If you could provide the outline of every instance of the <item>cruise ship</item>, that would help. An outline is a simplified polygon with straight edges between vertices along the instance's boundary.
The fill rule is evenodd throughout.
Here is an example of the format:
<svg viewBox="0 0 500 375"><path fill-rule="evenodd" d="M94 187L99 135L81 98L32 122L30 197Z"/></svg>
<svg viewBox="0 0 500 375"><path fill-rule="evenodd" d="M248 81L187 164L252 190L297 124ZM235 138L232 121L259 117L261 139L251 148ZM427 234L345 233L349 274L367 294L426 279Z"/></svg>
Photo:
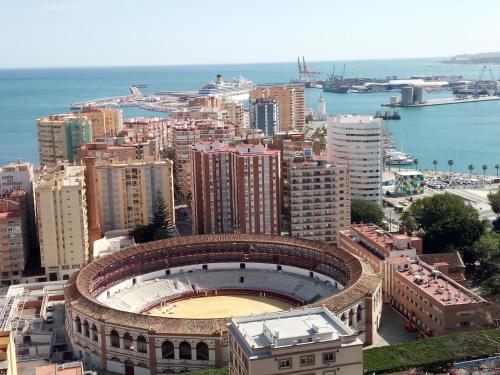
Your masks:
<svg viewBox="0 0 500 375"><path fill-rule="evenodd" d="M200 89L198 93L203 96L217 96L239 101L240 100L249 100L249 92L256 87L255 83L241 76L237 79L232 80L227 82L224 82L221 74L217 74L216 80L209 83L204 86Z"/></svg>

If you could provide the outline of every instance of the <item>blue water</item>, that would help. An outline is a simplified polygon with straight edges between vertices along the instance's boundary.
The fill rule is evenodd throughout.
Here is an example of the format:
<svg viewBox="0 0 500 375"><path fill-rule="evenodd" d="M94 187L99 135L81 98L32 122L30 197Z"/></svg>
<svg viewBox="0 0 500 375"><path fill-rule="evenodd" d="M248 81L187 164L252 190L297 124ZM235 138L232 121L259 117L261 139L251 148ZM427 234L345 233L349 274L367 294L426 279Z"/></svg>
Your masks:
<svg viewBox="0 0 500 375"><path fill-rule="evenodd" d="M0 127L2 131L0 141L0 166L19 158L37 163L37 146L35 122L37 117L68 111L71 102L128 94L128 84L133 83L148 84L147 92L166 90L196 90L220 72L227 78L233 78L241 74L259 84L286 82L297 74L296 63L276 63L272 64L242 64L238 65L92 68L0 70ZM387 123L388 128L393 131L396 145L420 160L420 167L432 169L432 160L437 159L439 168L447 170L447 160L454 159L454 170L466 171L469 164L474 164L478 170L483 163L489 165L489 171L493 174L493 165L500 162L500 101L444 106L400 109L402 120ZM346 76L376 77L442 74L460 74L469 79L477 79L481 66L440 64L438 59L409 59L405 60L377 60L309 63L311 67L321 72L325 78L335 65L338 73L346 63ZM343 113L373 114L381 109L380 104L389 100L391 93L362 94L342 95L324 92L327 102L327 110L330 114ZM317 100L322 91L317 89L308 89L306 95L307 106L316 109ZM162 114L131 108L124 108L124 116L161 116ZM450 96L450 92L425 94L426 98ZM493 72L498 78L498 71Z"/></svg>

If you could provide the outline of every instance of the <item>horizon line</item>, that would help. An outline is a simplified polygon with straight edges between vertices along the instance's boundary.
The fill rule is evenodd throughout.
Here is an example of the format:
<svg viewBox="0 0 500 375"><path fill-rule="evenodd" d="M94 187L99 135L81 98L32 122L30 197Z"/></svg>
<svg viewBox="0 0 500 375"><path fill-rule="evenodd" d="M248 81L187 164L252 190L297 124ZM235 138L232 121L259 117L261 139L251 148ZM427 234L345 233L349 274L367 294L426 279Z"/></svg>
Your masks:
<svg viewBox="0 0 500 375"><path fill-rule="evenodd" d="M121 65L85 65L63 66L43 66L9 67L0 67L0 71L5 70L32 70L55 69L80 69L85 68L89 69L104 68L121 68L144 67L170 67L193 66L209 66L222 65L226 66L231 65L243 65L276 64L296 64L296 61L262 61L258 62L242 62L220 63L187 63L165 64L143 64ZM449 56L426 56L424 57L395 57L373 58L345 59L347 58L339 59L333 59L309 60L308 63L340 62L355 61L370 61L393 60L443 59L444 58L449 58ZM435 61L440 63L442 61Z"/></svg>

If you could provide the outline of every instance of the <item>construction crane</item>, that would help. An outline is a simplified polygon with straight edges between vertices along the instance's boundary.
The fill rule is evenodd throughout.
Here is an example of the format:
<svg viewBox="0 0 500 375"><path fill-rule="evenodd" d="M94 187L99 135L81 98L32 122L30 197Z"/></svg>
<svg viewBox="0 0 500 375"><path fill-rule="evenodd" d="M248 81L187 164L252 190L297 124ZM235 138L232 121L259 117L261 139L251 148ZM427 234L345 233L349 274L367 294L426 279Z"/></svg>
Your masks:
<svg viewBox="0 0 500 375"><path fill-rule="evenodd" d="M489 68L489 72L491 80L493 84L493 86L492 95L497 96L499 95L498 85L498 81L495 78L493 72L491 68Z"/></svg>
<svg viewBox="0 0 500 375"><path fill-rule="evenodd" d="M481 82L483 81L483 77L485 72L487 68L487 65L484 65L480 71L479 77L475 85L475 88L473 93L473 97L478 97L481 95L487 94L488 92L482 88Z"/></svg>

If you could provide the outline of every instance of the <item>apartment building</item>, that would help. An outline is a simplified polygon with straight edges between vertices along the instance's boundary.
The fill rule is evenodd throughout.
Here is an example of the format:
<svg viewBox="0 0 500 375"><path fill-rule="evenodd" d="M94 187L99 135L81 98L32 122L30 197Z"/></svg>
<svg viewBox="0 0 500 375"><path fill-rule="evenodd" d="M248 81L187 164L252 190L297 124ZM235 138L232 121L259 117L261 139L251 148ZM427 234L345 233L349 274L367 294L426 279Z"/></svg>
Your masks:
<svg viewBox="0 0 500 375"><path fill-rule="evenodd" d="M263 375L286 374L337 375L354 375L363 373L363 356L362 352L363 344L351 329L324 307L320 307L232 318L228 324L229 370L229 375Z"/></svg>
<svg viewBox="0 0 500 375"><path fill-rule="evenodd" d="M262 131L265 136L271 136L280 130L279 103L273 100L267 100L262 98L260 99L254 99L250 101L249 117L251 129L258 129Z"/></svg>
<svg viewBox="0 0 500 375"><path fill-rule="evenodd" d="M386 278L389 282L387 289L390 293L389 302L407 321L410 326L418 330L421 336L425 337L457 332L465 329L482 328L488 327L491 323L491 318L487 310L490 304L477 294L469 290L445 275L436 268L418 260L414 260L404 257L391 257L387 259L388 265L387 270L388 274Z"/></svg>
<svg viewBox="0 0 500 375"><path fill-rule="evenodd" d="M18 375L17 369L16 349L12 334L11 334L10 330L0 330L0 374L4 375Z"/></svg>
<svg viewBox="0 0 500 375"><path fill-rule="evenodd" d="M328 163L324 158L312 157L312 149L305 149L304 153L291 157L287 178L283 184L287 186L285 198L286 205L289 209L290 232L292 236L299 237L334 244L338 242L339 231L347 229L350 224L349 172L347 163Z"/></svg>
<svg viewBox="0 0 500 375"><path fill-rule="evenodd" d="M350 188L351 200L365 200L375 202L381 205L381 192L383 165L382 138L383 132L381 119L370 116L348 115L339 115L334 117L329 117L327 121L327 153L329 162L341 161L345 161L349 163L350 175Z"/></svg>
<svg viewBox="0 0 500 375"><path fill-rule="evenodd" d="M91 157L95 158L97 162L102 162L114 160L118 161L122 161L133 160L137 158L137 151L135 147L125 146L121 146L111 145L105 142L91 142L93 143L88 143L80 147L77 151L76 162L81 162L87 157Z"/></svg>
<svg viewBox="0 0 500 375"><path fill-rule="evenodd" d="M223 111L223 117L226 122L231 123L235 126L235 132L236 136L243 136L245 133L245 129L249 127L248 115L245 110L243 103L235 101L228 100L224 100L221 104L221 108Z"/></svg>
<svg viewBox="0 0 500 375"><path fill-rule="evenodd" d="M86 188L84 177L84 168L80 166L71 166L67 164L59 164L57 167L42 174L35 184L35 193L37 220L41 258L41 262L50 281L66 279L87 262L89 246L88 241Z"/></svg>
<svg viewBox="0 0 500 375"><path fill-rule="evenodd" d="M31 244L29 234L34 228L28 227L28 220L27 199L31 199L31 195L28 197L23 189L11 190L9 194L0 196L0 286L6 286L20 283L24 270Z"/></svg>
<svg viewBox="0 0 500 375"><path fill-rule="evenodd" d="M186 180L186 187L190 187L190 174L184 174L183 169L186 164L189 164L190 145L199 141L222 141L226 139L233 139L235 136L235 129L234 125L226 123L222 121L196 121L192 123L174 126L172 130L172 140L174 155L174 174L176 186L181 190L184 186L184 180Z"/></svg>
<svg viewBox="0 0 500 375"><path fill-rule="evenodd" d="M77 150L84 144L92 141L92 126L90 121L82 114L60 114L37 119L37 129L39 148L39 157L40 163L53 168L57 163L67 161L71 163L75 161Z"/></svg>
<svg viewBox="0 0 500 375"><path fill-rule="evenodd" d="M175 225L173 182L173 165L171 161L144 162L135 161L123 162L103 163L95 165L95 195L88 212L95 209L99 216L99 223L102 233L112 230L131 229L139 225L147 225L152 215L153 197L160 192L167 206L167 215L170 223Z"/></svg>
<svg viewBox="0 0 500 375"><path fill-rule="evenodd" d="M8 194L11 190L16 189L22 189L31 194L33 191L33 167L31 163L27 162L22 162L19 158L17 162L11 163L0 168L0 195Z"/></svg>
<svg viewBox="0 0 500 375"><path fill-rule="evenodd" d="M302 130L305 124L305 89L304 85L298 84L286 84L284 85L276 85L264 87L258 87L250 91L249 96L250 101L259 99L272 100L276 101L279 105L279 113L280 129L281 131Z"/></svg>
<svg viewBox="0 0 500 375"><path fill-rule="evenodd" d="M122 129L123 123L123 110L118 108L94 107L85 107L80 113L82 114L90 121L92 129L92 140L94 140L98 137L108 135L116 135Z"/></svg>
<svg viewBox="0 0 500 375"><path fill-rule="evenodd" d="M191 146L191 168L192 172L191 191L191 198L193 233L198 234L221 233L229 233L233 231L235 223L235 212L231 198L233 185L232 164L231 152L235 151L224 143L204 141L206 142L198 142Z"/></svg>
<svg viewBox="0 0 500 375"><path fill-rule="evenodd" d="M231 165L233 178L232 204L235 214L235 226L242 233L269 234L278 235L281 231L281 163L279 151L267 149L264 145L251 145L239 144L231 154Z"/></svg>
<svg viewBox="0 0 500 375"><path fill-rule="evenodd" d="M164 118L152 118L137 117L123 120L123 128L125 129L134 131L134 136L140 139L156 139L160 150L161 151L171 146L170 141L171 136L170 133L173 124L172 120Z"/></svg>

